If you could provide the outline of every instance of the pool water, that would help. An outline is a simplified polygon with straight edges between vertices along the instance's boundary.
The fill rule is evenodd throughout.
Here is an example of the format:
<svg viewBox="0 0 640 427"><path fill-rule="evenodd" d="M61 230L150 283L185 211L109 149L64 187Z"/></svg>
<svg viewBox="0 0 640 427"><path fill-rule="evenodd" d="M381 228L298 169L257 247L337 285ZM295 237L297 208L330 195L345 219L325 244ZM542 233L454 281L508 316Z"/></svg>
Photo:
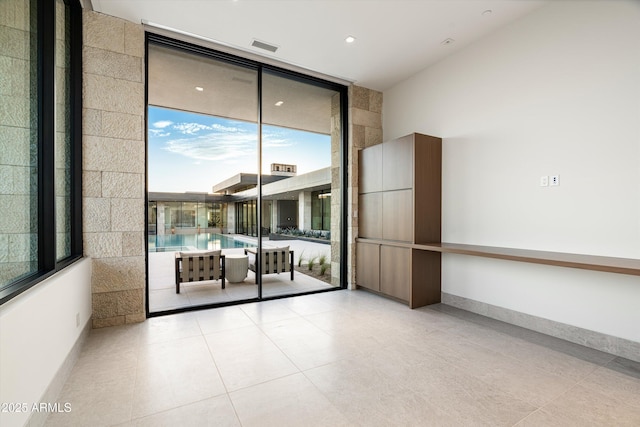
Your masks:
<svg viewBox="0 0 640 427"><path fill-rule="evenodd" d="M255 244L237 240L230 236L213 233L202 233L198 234L183 234L151 235L148 236L148 252L165 252L187 250L213 250L235 248L255 247Z"/></svg>

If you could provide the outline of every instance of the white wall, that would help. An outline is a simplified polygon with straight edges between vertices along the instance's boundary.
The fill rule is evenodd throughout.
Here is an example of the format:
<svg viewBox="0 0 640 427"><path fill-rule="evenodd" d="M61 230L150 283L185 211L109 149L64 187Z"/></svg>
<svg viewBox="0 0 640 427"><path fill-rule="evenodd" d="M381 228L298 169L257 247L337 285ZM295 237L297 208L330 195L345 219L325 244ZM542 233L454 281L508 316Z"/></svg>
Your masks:
<svg viewBox="0 0 640 427"><path fill-rule="evenodd" d="M0 402L26 403L30 405L41 402L42 397L79 337L91 316L91 259L85 258L68 267L6 303L0 307ZM0 424L4 427L23 425L30 415L29 413L16 414L0 413ZM79 325L75 320L79 314Z"/></svg>
<svg viewBox="0 0 640 427"><path fill-rule="evenodd" d="M629 0L592 2L564 1L550 4L384 92L383 124L385 141L414 131L443 137L443 241L633 258L640 258L640 2ZM443 292L460 296L640 342L640 277L609 274L476 258L458 255L443 256ZM560 187L539 187L540 176L560 174Z"/></svg>

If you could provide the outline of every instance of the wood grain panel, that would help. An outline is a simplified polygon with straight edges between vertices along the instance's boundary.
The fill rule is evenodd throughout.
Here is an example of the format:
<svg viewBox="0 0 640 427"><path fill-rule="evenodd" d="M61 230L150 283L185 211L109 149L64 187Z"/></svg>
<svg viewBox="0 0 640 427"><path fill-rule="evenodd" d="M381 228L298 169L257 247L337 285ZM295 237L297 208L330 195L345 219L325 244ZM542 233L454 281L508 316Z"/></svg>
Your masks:
<svg viewBox="0 0 640 427"><path fill-rule="evenodd" d="M390 191L382 193L382 237L383 239L413 242L413 223L414 219L413 212L413 194L412 190L400 190L398 191Z"/></svg>
<svg viewBox="0 0 640 427"><path fill-rule="evenodd" d="M415 223L414 238L416 243L439 242L441 238L441 202L442 146L441 139L431 136L415 134L415 175L414 179L415 209Z"/></svg>
<svg viewBox="0 0 640 427"><path fill-rule="evenodd" d="M380 262L380 245L376 244L360 243L356 243L356 285L364 287L376 291L380 291L380 278L379 274Z"/></svg>
<svg viewBox="0 0 640 427"><path fill-rule="evenodd" d="M382 185L383 191L413 188L413 160L414 156L413 147L413 141L414 137L413 134L391 141L382 143Z"/></svg>
<svg viewBox="0 0 640 427"><path fill-rule="evenodd" d="M380 248L380 291L386 294L399 299L408 303L411 295L411 249L382 245Z"/></svg>
<svg viewBox="0 0 640 427"><path fill-rule="evenodd" d="M427 243L414 246L421 249L444 253L450 253L530 263L573 268L621 274L640 276L640 259L623 258L567 253L553 252L536 250L496 247L451 243Z"/></svg>
<svg viewBox="0 0 640 427"><path fill-rule="evenodd" d="M382 179L383 156L382 143L359 151L359 193L367 193L379 191L382 191Z"/></svg>
<svg viewBox="0 0 640 427"><path fill-rule="evenodd" d="M441 302L441 253L412 249L411 252L412 261L411 265L412 273L412 282L411 295L409 303L411 308L415 308L437 303Z"/></svg>
<svg viewBox="0 0 640 427"><path fill-rule="evenodd" d="M383 238L383 224L382 220L383 210L382 212L383 197L382 193L368 193L359 196L359 225L358 234L360 237L371 238Z"/></svg>

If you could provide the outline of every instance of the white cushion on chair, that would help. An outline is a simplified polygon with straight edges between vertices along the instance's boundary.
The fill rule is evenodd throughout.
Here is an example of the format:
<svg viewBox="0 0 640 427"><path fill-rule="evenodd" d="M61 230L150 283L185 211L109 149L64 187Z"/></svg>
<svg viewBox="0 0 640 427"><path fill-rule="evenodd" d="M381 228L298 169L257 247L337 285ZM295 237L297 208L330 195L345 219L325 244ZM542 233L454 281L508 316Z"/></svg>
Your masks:
<svg viewBox="0 0 640 427"><path fill-rule="evenodd" d="M221 250L197 250L193 251L185 251L177 252L176 255L178 257L183 257L204 256L212 256L221 255Z"/></svg>

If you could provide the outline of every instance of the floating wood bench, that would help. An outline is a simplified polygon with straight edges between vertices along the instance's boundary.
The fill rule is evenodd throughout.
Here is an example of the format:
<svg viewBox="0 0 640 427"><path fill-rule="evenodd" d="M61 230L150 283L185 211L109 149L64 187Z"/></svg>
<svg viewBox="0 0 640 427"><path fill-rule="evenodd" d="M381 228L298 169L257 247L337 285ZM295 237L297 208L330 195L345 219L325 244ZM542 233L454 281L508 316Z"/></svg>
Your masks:
<svg viewBox="0 0 640 427"><path fill-rule="evenodd" d="M434 252L459 254L482 257L515 261L581 269L630 275L640 276L640 259L622 258L568 253L521 249L450 243L437 243L415 244L384 241L384 245L391 245L413 249ZM369 243L383 243L373 239L357 239L358 242Z"/></svg>

